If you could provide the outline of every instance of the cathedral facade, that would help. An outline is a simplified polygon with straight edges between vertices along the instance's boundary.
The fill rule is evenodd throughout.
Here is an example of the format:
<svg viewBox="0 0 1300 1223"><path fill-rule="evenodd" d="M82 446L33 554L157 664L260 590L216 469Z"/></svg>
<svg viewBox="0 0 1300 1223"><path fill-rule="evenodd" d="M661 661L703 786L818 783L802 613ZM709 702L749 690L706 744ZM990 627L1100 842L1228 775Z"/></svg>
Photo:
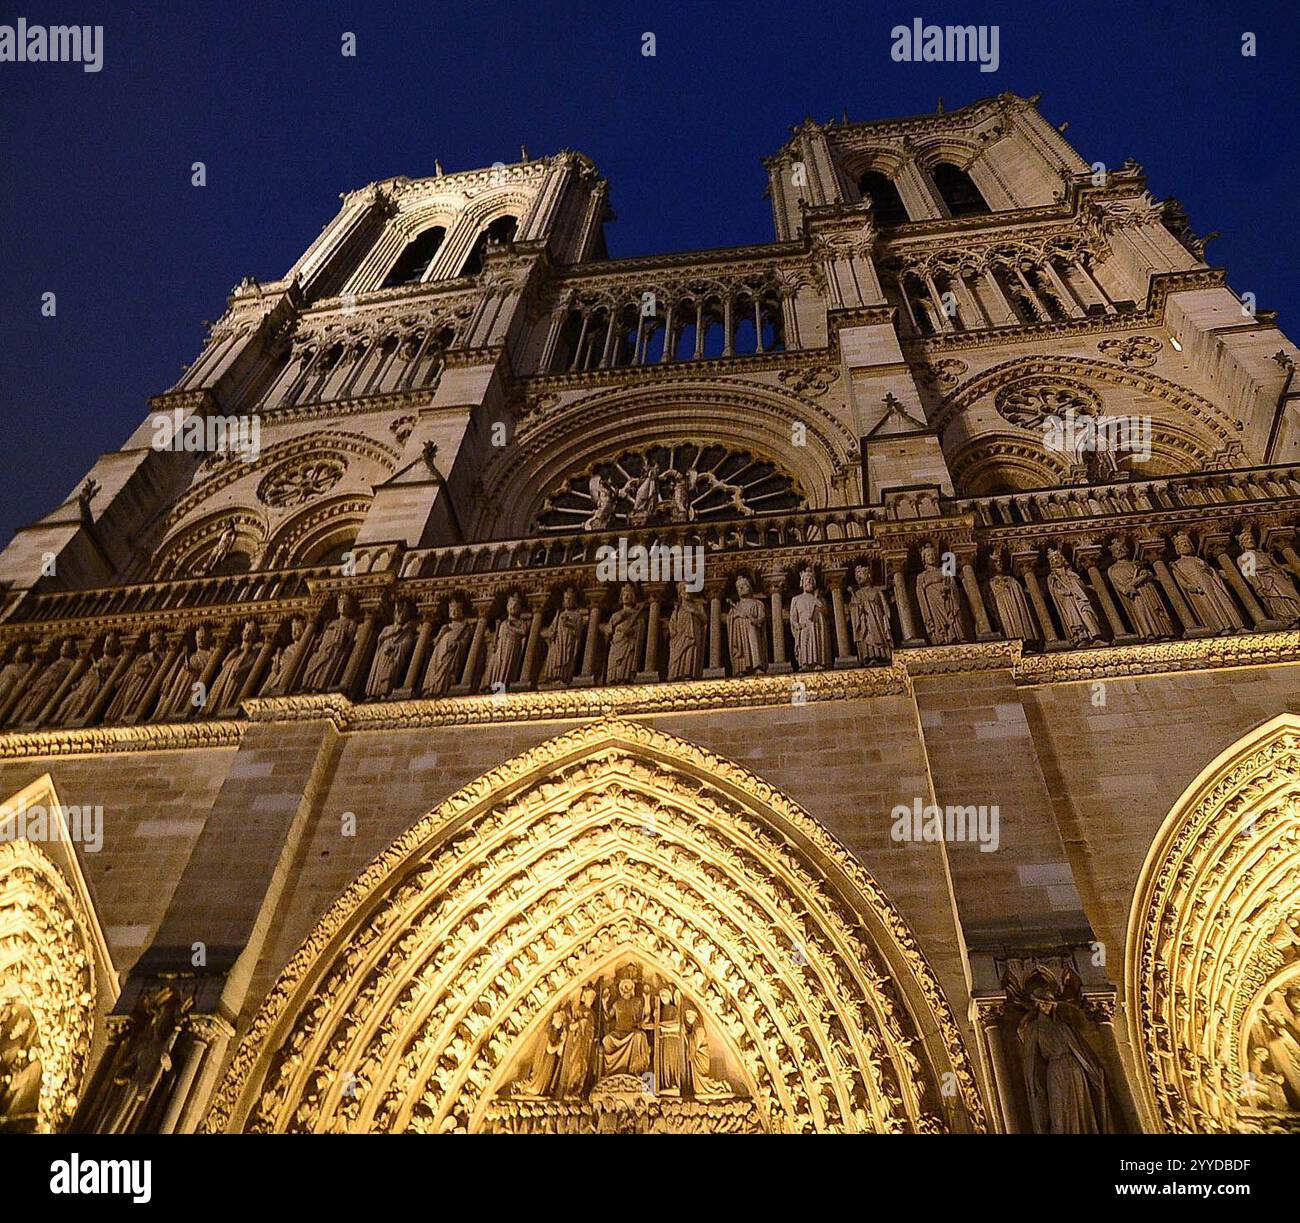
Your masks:
<svg viewBox="0 0 1300 1223"><path fill-rule="evenodd" d="M1296 346L1228 289L1176 202L1154 200L1138 165L1092 166L1024 99L1008 93L950 112L867 123L805 121L766 163L776 239L764 245L611 260L604 245L609 185L579 152L357 189L282 280L240 282L197 359L61 506L17 535L0 558L0 1128L44 1132L1293 1132L1300 1128L1300 413Z"/></svg>

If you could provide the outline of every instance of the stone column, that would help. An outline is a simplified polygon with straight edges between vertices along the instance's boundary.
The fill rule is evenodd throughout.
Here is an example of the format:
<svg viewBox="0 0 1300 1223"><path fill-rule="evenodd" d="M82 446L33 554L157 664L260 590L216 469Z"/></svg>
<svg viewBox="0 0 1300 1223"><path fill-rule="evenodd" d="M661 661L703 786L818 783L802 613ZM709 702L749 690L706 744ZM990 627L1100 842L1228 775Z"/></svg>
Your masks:
<svg viewBox="0 0 1300 1223"><path fill-rule="evenodd" d="M473 605L476 615L474 630L460 682L450 689L449 695L459 696L473 693L481 667L482 667L487 629L487 617L495 598L490 596L473 599Z"/></svg>
<svg viewBox="0 0 1300 1223"><path fill-rule="evenodd" d="M358 687L363 681L362 674L376 630L379 619L379 612L376 607L366 612L356 636L339 688L342 693L350 698L356 695Z"/></svg>
<svg viewBox="0 0 1300 1223"><path fill-rule="evenodd" d="M89 726L97 722L110 702L121 678L135 657L135 650L141 639L141 634L122 642L121 654L111 673L84 716L76 721L78 726Z"/></svg>
<svg viewBox="0 0 1300 1223"><path fill-rule="evenodd" d="M783 600L783 590L786 578L784 570L774 570L765 575L769 591L772 653L768 669L768 674L783 674L792 672L793 668L787 659L785 635L785 616Z"/></svg>
<svg viewBox="0 0 1300 1223"><path fill-rule="evenodd" d="M605 595L603 588L586 592L589 607L587 628L585 636L581 669L572 682L574 687L592 687L595 683L596 654L600 627L601 609Z"/></svg>
<svg viewBox="0 0 1300 1223"><path fill-rule="evenodd" d="M724 678L726 674L723 658L723 648L724 626L721 591L717 591L709 598L709 628L708 665L702 676L708 679Z"/></svg>
<svg viewBox="0 0 1300 1223"><path fill-rule="evenodd" d="M425 666L430 649L434 629L433 620L426 615L421 621L411 659L401 685L394 693L394 699L409 699L417 694L416 689Z"/></svg>
<svg viewBox="0 0 1300 1223"><path fill-rule="evenodd" d="M974 620L977 641L1000 640L1002 635L993 630L987 613L974 566L975 552L973 548L967 547L956 550L960 567L960 581Z"/></svg>
<svg viewBox="0 0 1300 1223"><path fill-rule="evenodd" d="M543 607L539 605L531 611L529 630L519 679L510 685L512 691L527 691L534 687L537 668L537 661L543 618Z"/></svg>
<svg viewBox="0 0 1300 1223"><path fill-rule="evenodd" d="M838 668L857 666L859 661L854 650L844 604L844 597L839 574L832 576L828 575L830 589L836 646L836 657L833 665Z"/></svg>
<svg viewBox="0 0 1300 1223"><path fill-rule="evenodd" d="M1024 583L1043 635L1044 648L1048 650L1060 650L1068 646L1057 634L1036 570L1038 555L1036 549L1028 551L1014 553L1012 557L1013 566Z"/></svg>
<svg viewBox="0 0 1300 1223"><path fill-rule="evenodd" d="M914 607L907 577L908 558L905 552L887 554L885 560L893 587L899 618L903 647L919 647L928 644L920 630L916 611Z"/></svg>
<svg viewBox="0 0 1300 1223"><path fill-rule="evenodd" d="M1221 544L1215 547L1215 559L1227 582L1248 613L1255 628L1269 629L1282 627L1280 623L1270 620L1234 562L1225 545Z"/></svg>
<svg viewBox="0 0 1300 1223"><path fill-rule="evenodd" d="M274 653L275 643L275 633L268 633L262 642L257 657L233 703L232 712L237 713L243 702L253 696L258 690Z"/></svg>
<svg viewBox="0 0 1300 1223"><path fill-rule="evenodd" d="M1125 624L1098 563L1102 550L1100 544L1089 543L1076 546L1075 561L1084 566L1088 574L1090 582L1110 626L1114 644L1129 644L1139 640L1137 634L1130 632Z"/></svg>
<svg viewBox="0 0 1300 1223"><path fill-rule="evenodd" d="M641 683L659 682L660 678L659 663L662 604L664 589L663 585L653 586L645 586L647 598L647 621L643 668L636 676L636 682Z"/></svg>

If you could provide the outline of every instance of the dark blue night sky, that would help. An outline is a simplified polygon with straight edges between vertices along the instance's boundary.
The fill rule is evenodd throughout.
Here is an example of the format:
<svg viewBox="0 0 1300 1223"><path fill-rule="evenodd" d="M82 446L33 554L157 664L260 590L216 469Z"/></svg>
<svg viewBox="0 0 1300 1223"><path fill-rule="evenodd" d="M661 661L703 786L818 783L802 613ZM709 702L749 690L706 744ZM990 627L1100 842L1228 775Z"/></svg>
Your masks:
<svg viewBox="0 0 1300 1223"><path fill-rule="evenodd" d="M1237 2L1020 4L732 3L693 4L549 3L293 4L113 5L0 3L0 23L99 23L105 27L105 67L93 75L74 65L0 64L0 353L6 477L0 540L65 498L101 451L115 449L202 344L202 320L220 316L226 294L242 275L280 277L335 211L340 193L384 176L432 174L435 156L451 171L517 160L522 142L535 157L571 146L591 156L610 181L618 221L607 229L612 256L770 241L772 233L760 157L775 151L802 117L870 119L929 112L941 94L950 108L1005 90L1044 94L1042 109L1089 161L1140 160L1156 195L1180 197L1198 231L1222 230L1208 257L1297 334L1296 102L1300 80L1300 4ZM890 28L914 18L1000 26L1000 69L991 74L970 65L892 63ZM57 293L57 318L40 317L41 293ZM192 162L206 162L208 186L190 186ZM1240 55L1244 30L1258 35L1257 57ZM344 31L357 34L357 58L339 54ZM641 56L643 32L656 33L656 58Z"/></svg>

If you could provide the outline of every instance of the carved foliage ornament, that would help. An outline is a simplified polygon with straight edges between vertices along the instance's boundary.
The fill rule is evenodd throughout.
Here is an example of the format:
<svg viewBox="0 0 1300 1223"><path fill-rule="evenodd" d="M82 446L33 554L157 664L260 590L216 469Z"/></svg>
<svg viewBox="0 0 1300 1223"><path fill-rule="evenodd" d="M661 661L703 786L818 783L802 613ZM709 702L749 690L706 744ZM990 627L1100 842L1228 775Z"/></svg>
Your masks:
<svg viewBox="0 0 1300 1223"><path fill-rule="evenodd" d="M950 1011L904 925L875 885L816 823L751 774L684 742L632 723L592 724L539 747L474 783L415 826L354 883L291 962L239 1049L206 1128L261 1131L469 1131L518 1126L525 1113L544 1127L589 1124L592 1091L628 1098L626 1075L658 1074L658 1127L695 1124L701 1099L724 1103L738 1129L879 1132L982 1128L982 1113ZM663 1047L676 1020L695 1043L691 1078L676 1082L680 1050ZM579 1039L568 1088L556 1086L570 1034ZM959 1094L944 1098L937 1083L950 1067ZM602 1012L584 1032L582 1007ZM549 1042L561 1066L543 1060ZM662 991L679 1010L666 1015ZM912 1006L929 1012L918 1026Z"/></svg>
<svg viewBox="0 0 1300 1223"><path fill-rule="evenodd" d="M1161 347L1160 339L1145 334L1127 337L1113 337L1102 340L1098 346L1099 352L1130 368L1138 369L1152 367L1155 363Z"/></svg>

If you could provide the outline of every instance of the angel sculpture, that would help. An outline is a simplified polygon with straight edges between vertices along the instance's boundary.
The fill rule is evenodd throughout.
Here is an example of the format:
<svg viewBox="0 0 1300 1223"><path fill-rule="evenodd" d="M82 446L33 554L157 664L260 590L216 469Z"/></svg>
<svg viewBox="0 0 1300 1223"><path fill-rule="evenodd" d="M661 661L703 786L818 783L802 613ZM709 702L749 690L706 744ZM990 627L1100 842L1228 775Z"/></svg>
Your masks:
<svg viewBox="0 0 1300 1223"><path fill-rule="evenodd" d="M585 520L583 525L585 530L607 530L613 521L617 499L617 493L603 475L598 472L589 477L589 491L594 507L593 513Z"/></svg>

